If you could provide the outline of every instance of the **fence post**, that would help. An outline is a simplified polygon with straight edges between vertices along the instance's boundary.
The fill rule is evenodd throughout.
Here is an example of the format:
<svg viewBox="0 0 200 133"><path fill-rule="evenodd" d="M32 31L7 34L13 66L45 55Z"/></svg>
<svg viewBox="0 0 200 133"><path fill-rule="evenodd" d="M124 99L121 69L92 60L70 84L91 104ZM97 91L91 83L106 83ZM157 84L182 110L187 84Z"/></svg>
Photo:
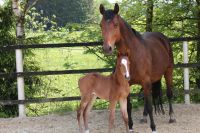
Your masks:
<svg viewBox="0 0 200 133"><path fill-rule="evenodd" d="M185 104L190 104L190 100L189 89L190 91L189 86L189 68L184 68L184 85L185 99ZM188 63L188 45L187 41L184 41L183 44L183 61L184 63Z"/></svg>
<svg viewBox="0 0 200 133"><path fill-rule="evenodd" d="M24 77L22 76L17 76L17 84L18 96L18 100L25 100L24 85ZM15 50L16 58L16 71L19 72L23 72L23 60L22 49L17 49ZM19 113L19 117L24 117L26 116L25 109L25 105L23 104L18 104Z"/></svg>

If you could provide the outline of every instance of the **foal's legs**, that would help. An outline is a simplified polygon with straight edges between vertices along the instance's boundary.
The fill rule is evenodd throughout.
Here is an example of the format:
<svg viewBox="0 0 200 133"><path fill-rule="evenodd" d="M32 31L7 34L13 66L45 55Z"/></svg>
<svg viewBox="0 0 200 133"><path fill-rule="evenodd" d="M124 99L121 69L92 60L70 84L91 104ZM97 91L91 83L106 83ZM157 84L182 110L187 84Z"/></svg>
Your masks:
<svg viewBox="0 0 200 133"><path fill-rule="evenodd" d="M128 119L127 108L127 99L120 99L119 102L122 116L126 127L126 132L129 133L128 123Z"/></svg>
<svg viewBox="0 0 200 133"><path fill-rule="evenodd" d="M77 111L77 118L79 127L80 133L84 133L82 124L83 114L84 111L88 103L87 99L83 98L82 97L79 109Z"/></svg>
<svg viewBox="0 0 200 133"><path fill-rule="evenodd" d="M169 112L170 118L169 123L177 122L176 121L175 117L174 119L174 114L172 105L171 100L173 95L172 90L172 76L173 68L171 67L169 67L166 72L164 76L166 81L167 89L167 94L169 105Z"/></svg>
<svg viewBox="0 0 200 133"><path fill-rule="evenodd" d="M149 79L148 81L147 78L145 82L143 82L142 86L144 90L145 105L148 113L149 114L150 122L150 126L152 130L153 133L156 133L156 128L153 117L153 113L152 102L151 87L151 83Z"/></svg>
<svg viewBox="0 0 200 133"><path fill-rule="evenodd" d="M109 112L109 128L108 133L111 133L112 130L114 125L115 113L115 108L117 101L112 101L111 99L109 107L110 114Z"/></svg>
<svg viewBox="0 0 200 133"><path fill-rule="evenodd" d="M127 105L128 119L128 123L130 132L133 132L133 123L131 114L132 112L132 105L130 101L130 93L127 98Z"/></svg>
<svg viewBox="0 0 200 133"><path fill-rule="evenodd" d="M85 109L83 113L83 117L85 129L85 133L89 133L88 122L89 114L95 100L97 98L96 95L92 95L92 96Z"/></svg>

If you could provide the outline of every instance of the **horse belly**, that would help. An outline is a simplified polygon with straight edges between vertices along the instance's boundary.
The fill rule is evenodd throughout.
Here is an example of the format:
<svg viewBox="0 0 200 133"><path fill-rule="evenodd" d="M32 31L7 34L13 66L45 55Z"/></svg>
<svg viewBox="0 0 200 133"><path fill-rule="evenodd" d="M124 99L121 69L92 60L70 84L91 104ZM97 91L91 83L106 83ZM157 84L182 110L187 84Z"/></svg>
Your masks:
<svg viewBox="0 0 200 133"><path fill-rule="evenodd" d="M152 73L151 78L152 82L154 82L160 79L161 79L162 75L164 75L166 71L169 66L170 60L169 54L168 52L164 47L160 46L160 50L153 50L151 51L152 59L152 71L151 75Z"/></svg>
<svg viewBox="0 0 200 133"><path fill-rule="evenodd" d="M110 88L110 86L105 83L104 85L103 83L101 84L97 83L95 87L94 86L94 91L97 97L101 98L99 99L109 100Z"/></svg>

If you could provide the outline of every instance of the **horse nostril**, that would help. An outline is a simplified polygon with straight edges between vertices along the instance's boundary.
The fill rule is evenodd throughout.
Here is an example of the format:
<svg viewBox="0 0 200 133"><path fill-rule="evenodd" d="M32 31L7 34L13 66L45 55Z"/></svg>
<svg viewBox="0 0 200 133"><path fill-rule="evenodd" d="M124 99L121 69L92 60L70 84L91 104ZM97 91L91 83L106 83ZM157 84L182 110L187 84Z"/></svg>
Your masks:
<svg viewBox="0 0 200 133"><path fill-rule="evenodd" d="M109 50L110 51L112 51L112 47L110 45Z"/></svg>

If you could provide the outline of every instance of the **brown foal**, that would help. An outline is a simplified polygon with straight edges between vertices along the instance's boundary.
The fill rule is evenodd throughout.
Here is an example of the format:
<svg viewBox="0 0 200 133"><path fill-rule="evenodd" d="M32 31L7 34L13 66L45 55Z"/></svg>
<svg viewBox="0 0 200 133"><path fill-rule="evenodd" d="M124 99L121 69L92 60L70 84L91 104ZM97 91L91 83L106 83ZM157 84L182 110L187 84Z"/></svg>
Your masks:
<svg viewBox="0 0 200 133"><path fill-rule="evenodd" d="M109 107L110 114L109 115L109 128L108 132L110 133L112 130L114 124L115 112L115 107L118 101L119 101L121 113L126 127L126 132L128 133L129 132L128 128L128 124L127 103L127 97L130 91L128 80L130 79L129 68L130 63L129 62L127 54L118 54L116 67L115 72L108 76L103 76L97 73L92 73L88 74L80 79L79 80L79 87L81 95L81 100L79 109L77 111L77 118L80 132L83 133L89 133L88 122L89 113L92 107L94 100L98 97L102 99L108 100L110 102ZM82 127L82 118L84 122L84 130Z"/></svg>

